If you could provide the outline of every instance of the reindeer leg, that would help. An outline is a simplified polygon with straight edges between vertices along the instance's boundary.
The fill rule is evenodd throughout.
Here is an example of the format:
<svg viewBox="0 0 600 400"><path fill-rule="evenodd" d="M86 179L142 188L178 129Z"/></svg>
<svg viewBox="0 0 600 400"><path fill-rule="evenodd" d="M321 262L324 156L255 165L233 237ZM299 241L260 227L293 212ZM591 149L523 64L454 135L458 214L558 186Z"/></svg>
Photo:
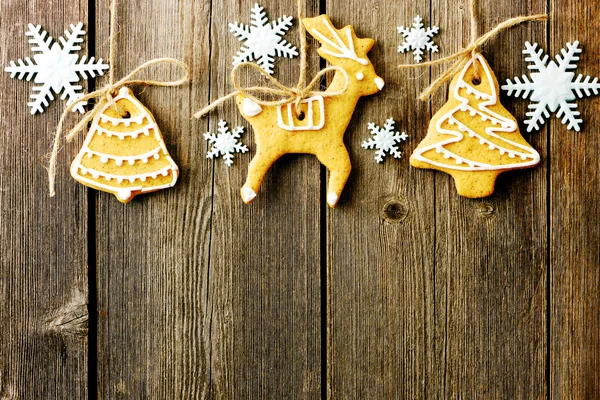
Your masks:
<svg viewBox="0 0 600 400"><path fill-rule="evenodd" d="M316 155L319 160L330 172L328 187L327 202L331 208L335 208L339 200L342 191L346 183L351 171L351 162L347 151L343 143L333 148L328 148Z"/></svg>
<svg viewBox="0 0 600 400"><path fill-rule="evenodd" d="M254 157L249 165L248 175L245 183L241 190L241 196L244 202L248 204L252 202L258 193L264 177L271 166L282 154L267 151L265 152L259 150Z"/></svg>

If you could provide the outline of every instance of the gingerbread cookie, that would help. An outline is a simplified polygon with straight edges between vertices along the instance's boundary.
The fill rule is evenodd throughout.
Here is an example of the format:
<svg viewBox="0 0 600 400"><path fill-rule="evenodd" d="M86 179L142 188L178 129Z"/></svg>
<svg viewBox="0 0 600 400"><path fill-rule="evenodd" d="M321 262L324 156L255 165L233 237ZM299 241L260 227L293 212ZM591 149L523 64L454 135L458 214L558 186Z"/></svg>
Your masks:
<svg viewBox="0 0 600 400"><path fill-rule="evenodd" d="M242 115L253 127L257 151L250 165L246 182L241 190L243 201L249 203L256 197L264 177L273 163L285 153L303 153L315 155L330 171L327 200L330 207L336 206L351 170L351 162L342 139L359 99L363 96L375 94L383 88L385 82L376 73L373 66L366 56L374 44L374 39L358 39L351 25L337 30L326 15L313 18L307 18L302 21L307 30L321 45L317 52L334 66L338 66L346 72L337 71L327 91L334 92L342 90L346 83L346 75L349 80L349 85L345 93L331 97L315 96L301 100L297 111L293 102L277 106L262 106L241 95L237 95L236 102Z"/></svg>
<svg viewBox="0 0 600 400"><path fill-rule="evenodd" d="M487 197L493 193L496 179L501 173L506 171L533 167L540 162L540 156L522 137L516 120L500 103L498 98L499 86L496 78L487 62L481 54L477 54L474 62L472 58L451 83L448 102L434 116L430 123L427 135L411 156L410 162L413 167L439 170L450 174L454 179L458 193L462 196L472 198Z"/></svg>
<svg viewBox="0 0 600 400"><path fill-rule="evenodd" d="M131 201L136 195L155 191L174 186L178 177L178 168L168 153L159 128L150 111L139 102L128 88L122 87L113 103L109 103L97 112L82 148L72 164L71 173L74 179L87 186L114 194L118 200L125 203Z"/></svg>

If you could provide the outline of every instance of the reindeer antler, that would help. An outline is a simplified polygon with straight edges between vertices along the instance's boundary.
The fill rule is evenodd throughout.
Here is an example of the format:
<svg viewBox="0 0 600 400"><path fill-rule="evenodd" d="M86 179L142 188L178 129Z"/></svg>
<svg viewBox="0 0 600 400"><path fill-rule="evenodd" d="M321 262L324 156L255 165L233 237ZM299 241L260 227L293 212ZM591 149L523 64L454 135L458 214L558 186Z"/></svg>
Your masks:
<svg viewBox="0 0 600 400"><path fill-rule="evenodd" d="M307 18L302 21L310 34L322 44L318 52L342 59L349 59L358 62L363 65L369 64L369 60L358 56L356 49L361 49L360 54L366 54L372 47L375 42L371 39L358 39L352 27L347 26L339 30L335 29L330 19L326 15L322 15L314 18ZM347 38L347 43L344 42L340 34L344 31ZM355 47L355 39L357 43Z"/></svg>

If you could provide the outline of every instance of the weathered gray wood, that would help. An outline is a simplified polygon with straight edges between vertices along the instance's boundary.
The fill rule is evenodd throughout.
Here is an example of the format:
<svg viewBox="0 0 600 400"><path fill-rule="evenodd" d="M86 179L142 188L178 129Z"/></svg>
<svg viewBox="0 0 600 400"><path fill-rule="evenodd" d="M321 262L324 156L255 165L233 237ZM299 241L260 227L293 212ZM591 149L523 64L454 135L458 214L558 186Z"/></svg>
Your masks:
<svg viewBox="0 0 600 400"><path fill-rule="evenodd" d="M550 251L551 271L550 389L552 397L558 399L588 399L597 398L600 390L600 304L598 293L600 286L600 222L598 186L600 171L598 160L600 142L598 134L600 98L594 97L576 101L584 123L580 133L569 131L553 116L550 123L551 177ZM552 0L550 4L552 12L549 54L557 54L567 43L579 40L583 49L576 74L599 76L600 42L598 31L600 24L596 12L597 4L571 0Z"/></svg>
<svg viewBox="0 0 600 400"><path fill-rule="evenodd" d="M436 346L439 350L433 375L444 376L431 392L432 397L465 398L519 398L536 399L545 397L547 392L546 371L546 312L547 246L546 165L543 161L538 168L503 174L498 180L494 196L481 200L471 200L457 196L453 181L448 175L435 173L436 244L435 289L436 294L435 315ZM526 73L526 66L521 54L524 41L545 41L545 23L530 23L505 31L482 49L499 81ZM432 9L436 10L434 19L445 28L441 47L447 55L467 44L470 36L469 10L458 1L445 2L432 1ZM480 33L490 30L500 22L515 16L545 12L546 1L509 1L497 2L479 1ZM521 133L546 161L546 138L544 133L528 134L522 124ZM503 97L501 101L518 120L524 120L527 102ZM436 94L433 102L435 111L447 100L447 89Z"/></svg>
<svg viewBox="0 0 600 400"><path fill-rule="evenodd" d="M328 398L419 398L432 391L431 382L437 378L430 373L437 356L434 350L434 305L436 301L434 289L434 176L409 168L408 157L427 129L429 105L416 100L419 90L429 84L428 71L401 72L395 66L402 62L412 62L412 55L399 55L396 51L400 39L395 26L410 23L415 15L429 16L429 3L415 1L366 3L362 1L328 0L327 11L336 26L353 25L359 37L375 38L376 43L369 56L378 74L385 78L386 86L382 92L360 102L345 136L353 164L353 171L338 208L327 213L327 340ZM368 121L382 125L389 116L396 120L398 130L407 132L411 139L403 145L403 159L397 160L389 157L383 164L376 164L373 151L366 151L359 145L369 137Z"/></svg>
<svg viewBox="0 0 600 400"><path fill-rule="evenodd" d="M255 205L244 206L238 194L251 155L236 156L235 167L229 169L218 159L214 164L207 159L202 133L215 128L220 117L234 126L242 122L233 103L228 104L205 120L191 121L191 113L211 99L232 89L228 81L231 59L240 44L228 31L226 22L249 17L252 4L234 9L227 3L164 2L155 0L143 7L153 12L141 12L136 4L121 2L119 7L120 33L116 65L118 77L148 58L167 56L182 58L192 66L194 83L191 89L148 89L140 98L154 114L162 128L169 149L181 169L182 179L174 189L143 197L123 207L110 195L98 194L97 225L99 316L99 391L102 398L223 398L256 396L292 396L304 392L308 398L319 394L320 364L319 313L319 167L315 160L289 157L272 170ZM107 51L108 15L105 2L97 2L99 53ZM275 1L263 3L273 18L295 12L295 7L278 7ZM290 61L278 64L279 76L290 77L296 64ZM251 143L252 133L243 135L244 143ZM306 12L314 13L314 4Z"/></svg>
<svg viewBox="0 0 600 400"><path fill-rule="evenodd" d="M174 188L139 197L127 205L120 204L112 195L97 192L97 226L96 231L99 332L98 337L98 389L100 398L204 398L210 390L210 361L207 346L210 341L210 311L207 307L209 250L211 207L211 165L204 161L204 144L201 134L203 126L192 119L193 110L208 99L210 1L201 2L148 0L142 3L118 1L119 33L115 64L116 78L121 77L143 62L156 57L173 57L186 61L193 70L194 85L174 88L133 89L135 93L154 115L162 131L167 147L180 169L180 180ZM108 2L96 1L98 54L106 56L108 52L109 20ZM159 67L144 76L177 78L181 71Z"/></svg>
<svg viewBox="0 0 600 400"><path fill-rule="evenodd" d="M321 203L319 162L313 156L284 156L269 171L256 200L250 205L243 205L239 191L246 178L248 164L255 152L251 127L242 119L233 101L210 115L209 129L214 131L220 118L227 120L231 128L242 124L246 129L242 138L251 151L242 155L236 155L233 167L228 169L220 159L214 162L213 209L208 306L212 316L211 356L213 393L218 398L317 398L320 392L320 207ZM232 57L241 45L228 30L227 23L237 21L248 23L253 2L214 2L212 11L210 88L212 100L233 90L229 80ZM284 15L296 16L295 1L282 2L271 0L260 2L272 20ZM287 84L295 84L298 76L298 59L276 62L275 76ZM304 3L304 14L309 16L318 14L318 1L310 0ZM299 47L297 18L285 38ZM318 70L318 59L311 48L310 71Z"/></svg>
<svg viewBox="0 0 600 400"><path fill-rule="evenodd" d="M373 27L369 21L376 20L378 26L389 27L409 23L412 16L419 14L444 29L437 39L444 54L449 54L467 44L469 33L468 9L458 1L431 3L432 13L424 2L404 3L389 9L383 3L364 11L366 28L361 25L361 4L352 2L346 6L329 1L328 5L337 20L343 15L363 32L378 36L378 45L385 49L386 78L391 85L372 107L368 100L354 128L360 135L348 135L359 168L347 215L337 212L328 214L328 282L329 288L328 365L332 397L376 398L386 396L412 398L462 397L537 398L545 394L545 307L546 225L545 182L545 168L509 174L498 181L497 194L486 200L475 201L459 198L450 177L441 173L410 170L405 163L388 160L383 168L374 164L358 147L367 121L394 115L413 138L407 149L407 156L424 136L429 118L426 109L415 100L417 90L426 87L428 72L403 75L390 69L402 60L412 62L411 57L394 54L394 46L401 40L392 28L388 31ZM523 41L535 32L544 39L542 25L511 30L486 47L485 54L498 74L511 73L523 63L518 59L507 58L505 54L518 54ZM520 14L543 12L545 4L510 1L482 8L482 30L489 29L502 20ZM402 213L409 214L400 224L390 225L373 217L388 197L400 197ZM447 91L443 90L435 96L432 109L436 110L446 101ZM534 146L543 150L545 142L542 136L530 138ZM381 54L373 56L378 66L383 58ZM389 192L382 192L382 182L389 186ZM371 187L372 182L377 182L377 190Z"/></svg>
<svg viewBox="0 0 600 400"><path fill-rule="evenodd" d="M87 190L73 182L68 172L71 155L77 151L76 145L66 145L60 155L56 198L48 197L46 170L42 161L52 142L52 132L65 103L57 99L42 115L31 116L27 104L33 83L11 79L3 70L0 74L0 240L0 399L23 399L58 398L87 399L87 330ZM0 1L0 53L3 67L11 60L32 56L26 33L28 23L41 24L54 38L58 38L71 23L87 22L87 1L24 2L17 0Z"/></svg>

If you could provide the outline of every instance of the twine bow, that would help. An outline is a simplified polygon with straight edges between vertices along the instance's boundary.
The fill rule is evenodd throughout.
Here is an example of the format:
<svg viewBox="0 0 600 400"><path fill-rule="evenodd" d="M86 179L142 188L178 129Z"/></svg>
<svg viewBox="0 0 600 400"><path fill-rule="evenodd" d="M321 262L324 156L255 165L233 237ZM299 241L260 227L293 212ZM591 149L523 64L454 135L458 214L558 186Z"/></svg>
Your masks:
<svg viewBox="0 0 600 400"><path fill-rule="evenodd" d="M338 96L343 94L347 91L350 84L349 76L345 70L338 66L333 66L320 70L308 85L306 85L307 62L306 59L308 46L307 46L305 29L302 23L303 14L301 0L297 0L297 6L298 10L299 32L301 46L300 55L300 74L298 82L295 87L289 87L282 84L275 78L270 75L261 67L251 62L244 62L237 65L233 68L231 75L231 82L237 90L227 95L222 97L198 111L194 116L197 118L201 118L220 105L232 98L238 95L243 95L259 105L268 106L275 106L295 102L296 115L300 114L299 104L303 99L314 96L321 96L325 98ZM246 67L250 67L258 71L272 83L276 87L260 86L245 87L238 82L238 74L239 70ZM341 72L345 79L345 83L341 90L335 91L319 91L314 89L320 85L321 78L327 73L334 71ZM260 94L264 94L279 98L279 100L267 100L256 97L253 93Z"/></svg>
<svg viewBox="0 0 600 400"><path fill-rule="evenodd" d="M56 129L52 150L49 161L48 174L50 197L55 196L55 182L57 158L65 120L74 107L81 102L93 99L99 99L93 109L87 112L82 120L73 128L69 132L66 136L67 142L71 142L76 136L80 132L85 129L87 125L94 117L107 103L111 103L116 108L117 106L114 99L120 88L139 84L147 86L170 87L181 85L189 81L190 72L188 66L184 63L178 60L171 58L159 58L148 61L140 65L123 78L114 83L114 53L116 38L115 30L116 22L116 0L113 0L111 4L111 24L109 68L109 83L102 88L85 95L69 105L64 109ZM163 63L174 65L181 68L185 73L183 77L177 80L170 81L154 80L140 80L132 79L139 73L155 65Z"/></svg>
<svg viewBox="0 0 600 400"><path fill-rule="evenodd" d="M503 31L525 22L534 21L544 21L548 20L548 14L540 14L529 16L521 16L509 19L501 23L491 30L483 35L478 37L478 25L476 11L476 0L470 0L471 29L471 42L463 49L449 56L437 60L419 64L409 64L399 65L398 68L403 69L412 69L433 66L453 61L456 62L441 75L426 89L418 97L423 101L427 101L431 96L435 92L462 69L467 62L471 59L475 59L480 47ZM476 69L476 78L479 72Z"/></svg>

